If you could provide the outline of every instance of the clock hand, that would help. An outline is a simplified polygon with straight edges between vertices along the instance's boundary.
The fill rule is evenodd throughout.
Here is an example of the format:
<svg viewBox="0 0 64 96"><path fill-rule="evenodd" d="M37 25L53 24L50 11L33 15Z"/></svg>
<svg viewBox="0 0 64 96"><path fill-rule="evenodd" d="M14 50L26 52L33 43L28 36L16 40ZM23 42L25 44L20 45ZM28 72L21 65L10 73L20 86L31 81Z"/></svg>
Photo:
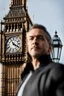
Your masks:
<svg viewBox="0 0 64 96"><path fill-rule="evenodd" d="M14 42L11 43L19 48L18 44L17 46Z"/></svg>

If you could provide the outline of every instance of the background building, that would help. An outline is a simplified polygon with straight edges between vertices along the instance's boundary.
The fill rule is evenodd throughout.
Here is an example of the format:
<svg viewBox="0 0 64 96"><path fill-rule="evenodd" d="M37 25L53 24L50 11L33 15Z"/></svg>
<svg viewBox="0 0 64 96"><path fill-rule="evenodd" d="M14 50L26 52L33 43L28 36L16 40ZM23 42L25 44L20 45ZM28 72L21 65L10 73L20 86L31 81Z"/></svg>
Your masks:
<svg viewBox="0 0 64 96"><path fill-rule="evenodd" d="M26 6L26 0L11 0L11 2L10 9L8 13L3 19L3 21L1 21L0 26L1 24L0 40L0 63L1 61L0 68L1 66L0 75L0 96L16 96L17 88L20 80L21 72L23 71L24 65L26 61L27 57L26 42L26 33L32 25L33 24L28 13Z"/></svg>

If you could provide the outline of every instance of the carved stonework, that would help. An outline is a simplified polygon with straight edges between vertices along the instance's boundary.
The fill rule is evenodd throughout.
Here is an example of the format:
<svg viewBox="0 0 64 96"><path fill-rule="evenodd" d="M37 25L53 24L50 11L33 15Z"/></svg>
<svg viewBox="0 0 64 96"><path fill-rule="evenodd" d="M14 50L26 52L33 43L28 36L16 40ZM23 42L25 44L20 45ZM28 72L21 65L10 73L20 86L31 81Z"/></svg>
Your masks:
<svg viewBox="0 0 64 96"><path fill-rule="evenodd" d="M26 38L26 34L30 27L31 25L32 27L32 22L29 15L27 10L26 7L26 0L11 0L11 6L9 11L7 15L3 18L5 20L3 21L5 22L1 23L1 29L2 29L3 29L3 32L2 31L2 30L1 30L0 37L0 56L1 66L2 64L1 69L2 69L1 72L0 77L1 75L0 82L1 80L0 84L1 82L0 90L1 88L0 92L0 96L16 96L16 94L18 86L19 83L21 78L21 74L23 71L26 64L25 65L27 58L27 49ZM4 26L4 29L2 28L3 24Z"/></svg>
<svg viewBox="0 0 64 96"><path fill-rule="evenodd" d="M12 7L8 14L6 15L5 19L7 19L19 17L23 17L23 19L26 15L26 11L25 13L24 7Z"/></svg>

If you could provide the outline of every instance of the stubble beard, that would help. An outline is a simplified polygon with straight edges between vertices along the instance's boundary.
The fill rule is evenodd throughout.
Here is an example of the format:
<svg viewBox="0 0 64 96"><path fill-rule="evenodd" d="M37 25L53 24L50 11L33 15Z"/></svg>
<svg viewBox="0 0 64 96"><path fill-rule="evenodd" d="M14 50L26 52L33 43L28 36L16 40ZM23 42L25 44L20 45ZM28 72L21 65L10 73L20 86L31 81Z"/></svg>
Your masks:
<svg viewBox="0 0 64 96"><path fill-rule="evenodd" d="M37 58L38 58L43 55L46 55L46 53L43 49L42 52L40 48L39 50L31 50L30 55L32 56L30 57Z"/></svg>
<svg viewBox="0 0 64 96"><path fill-rule="evenodd" d="M31 57L36 58L38 58L43 54L39 53L39 51L33 51L30 53Z"/></svg>

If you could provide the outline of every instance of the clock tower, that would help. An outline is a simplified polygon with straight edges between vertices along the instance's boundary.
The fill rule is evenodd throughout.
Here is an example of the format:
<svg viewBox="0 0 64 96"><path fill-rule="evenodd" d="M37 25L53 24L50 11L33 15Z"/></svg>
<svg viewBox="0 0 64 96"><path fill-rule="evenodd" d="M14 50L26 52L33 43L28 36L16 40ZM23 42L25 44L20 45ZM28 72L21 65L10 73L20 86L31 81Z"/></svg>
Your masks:
<svg viewBox="0 0 64 96"><path fill-rule="evenodd" d="M27 59L27 53L26 38L26 34L29 29L32 25L33 24L28 13L26 6L26 0L11 0L11 2L8 14L3 18L3 21L1 21L1 25L0 40L0 54L1 70L2 68L1 73L1 79L0 77L1 81L0 80L1 85L0 96L16 96L17 88L20 81L21 74L24 67L23 66Z"/></svg>

